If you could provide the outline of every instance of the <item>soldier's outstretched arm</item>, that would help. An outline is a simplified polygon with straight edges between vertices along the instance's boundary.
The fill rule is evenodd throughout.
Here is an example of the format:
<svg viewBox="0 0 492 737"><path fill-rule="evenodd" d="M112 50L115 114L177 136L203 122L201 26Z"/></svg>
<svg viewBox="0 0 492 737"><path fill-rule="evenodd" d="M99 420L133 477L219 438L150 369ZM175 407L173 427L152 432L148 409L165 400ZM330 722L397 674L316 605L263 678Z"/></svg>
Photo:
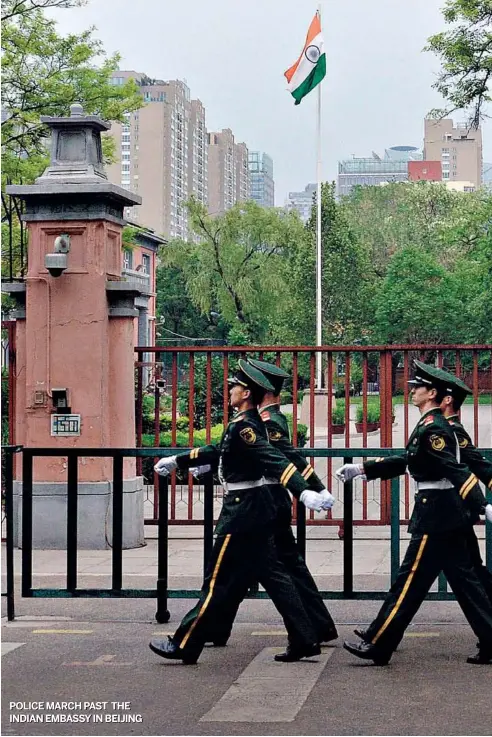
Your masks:
<svg viewBox="0 0 492 737"><path fill-rule="evenodd" d="M406 453L399 455L395 455L373 459L369 459L360 464L344 464L341 468L336 471L336 477L344 482L360 477L368 480L381 479L389 479L405 474L407 467L407 454Z"/></svg>
<svg viewBox="0 0 492 737"><path fill-rule="evenodd" d="M160 475L166 476L176 469L185 470L198 465L210 465L212 471L217 469L220 457L219 446L213 444L205 446L194 448L187 452L160 459L153 469Z"/></svg>

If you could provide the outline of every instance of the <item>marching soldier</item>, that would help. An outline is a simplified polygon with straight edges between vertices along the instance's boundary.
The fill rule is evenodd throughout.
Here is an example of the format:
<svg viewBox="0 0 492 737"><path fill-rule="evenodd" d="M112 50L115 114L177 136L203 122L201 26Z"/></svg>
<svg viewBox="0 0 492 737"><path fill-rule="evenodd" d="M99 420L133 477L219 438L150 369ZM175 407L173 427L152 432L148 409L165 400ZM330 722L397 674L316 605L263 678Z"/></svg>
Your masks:
<svg viewBox="0 0 492 737"><path fill-rule="evenodd" d="M276 552L273 536L276 507L265 473L279 481L286 488L299 495L309 485L292 463L270 445L264 424L256 408L266 391L273 388L264 375L241 359L239 369L229 381L231 406L238 411L225 431L219 445L193 449L187 453L161 459L154 468L158 474L167 475L176 468L183 470L209 463L212 469L217 469L226 492L221 513L215 531L217 535L198 602L185 616L174 635L166 640L151 640L150 647L155 653L165 658L182 660L186 664L196 663L205 643L211 639L227 608L228 599L239 600L245 589L254 581L260 581L282 617L288 633L289 645L285 653L274 657L282 662L290 662L320 654L317 637L297 591Z"/></svg>
<svg viewBox="0 0 492 737"><path fill-rule="evenodd" d="M344 482L362 475L369 480L393 478L404 473L407 467L416 482L415 504L409 527L412 537L397 576L376 618L369 626L361 643L343 643L346 649L358 657L371 660L377 665L386 665L437 576L443 571L467 619L478 638L479 649L477 654L468 658L467 662L474 664L492 664L492 606L478 577L469 553L467 538L471 514L476 516L483 508L483 497L476 475L456 459L456 440L451 427L443 415L439 405L449 391L448 380L439 369L416 361L416 374L412 382L412 402L420 409L421 417L409 439L404 455L366 461L362 464L345 464L336 474Z"/></svg>
<svg viewBox="0 0 492 737"><path fill-rule="evenodd" d="M317 634L317 642L324 643L335 640L338 636L335 624L325 605L314 580L303 558L300 554L292 530L292 505L291 498L286 488L274 479L269 479L277 508L277 513L274 528L274 539L279 558L285 566L300 596ZM314 469L292 445L287 419L280 409L280 395L284 381L290 375L275 365L266 362L248 358L248 363L262 372L273 386L273 391L267 391L258 409L267 431L270 443L294 464L313 491L305 491L301 496L305 504L316 511L332 508L334 500L315 473ZM226 620L221 622L221 630L216 633L213 639L215 645L225 645L229 637L237 610L241 601L231 603L229 625Z"/></svg>

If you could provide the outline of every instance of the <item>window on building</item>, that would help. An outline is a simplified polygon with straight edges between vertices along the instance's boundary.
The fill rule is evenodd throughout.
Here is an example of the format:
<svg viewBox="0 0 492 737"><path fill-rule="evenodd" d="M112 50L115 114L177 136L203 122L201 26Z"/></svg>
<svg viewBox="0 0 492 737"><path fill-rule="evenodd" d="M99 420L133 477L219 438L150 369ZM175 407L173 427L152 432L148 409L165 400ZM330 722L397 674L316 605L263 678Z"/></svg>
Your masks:
<svg viewBox="0 0 492 737"><path fill-rule="evenodd" d="M450 174L449 171L443 171L442 174L442 179L445 180L450 178Z"/></svg>
<svg viewBox="0 0 492 737"><path fill-rule="evenodd" d="M142 254L142 272L149 275L150 273L150 255L146 254Z"/></svg>
<svg viewBox="0 0 492 737"><path fill-rule="evenodd" d="M130 249L126 248L123 252L123 265L125 269L132 269L133 261L133 251Z"/></svg>

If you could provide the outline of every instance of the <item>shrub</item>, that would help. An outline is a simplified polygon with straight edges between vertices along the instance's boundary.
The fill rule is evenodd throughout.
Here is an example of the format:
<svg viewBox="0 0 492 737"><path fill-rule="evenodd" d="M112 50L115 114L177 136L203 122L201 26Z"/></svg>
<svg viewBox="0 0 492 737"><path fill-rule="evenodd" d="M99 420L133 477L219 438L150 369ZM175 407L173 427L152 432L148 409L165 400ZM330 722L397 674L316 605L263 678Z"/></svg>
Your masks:
<svg viewBox="0 0 492 737"><path fill-rule="evenodd" d="M367 408L367 423L375 423L380 422L380 406L371 404ZM363 423L363 406L358 404L356 411L356 423Z"/></svg>
<svg viewBox="0 0 492 737"><path fill-rule="evenodd" d="M206 437L206 430L203 428L194 432L193 443L193 447L201 447L207 444ZM188 431L177 430L176 435L176 447L190 447ZM211 443L219 443L223 432L223 425L216 425L211 427ZM160 447L164 447L168 448L173 447L171 439L172 434L169 430L160 433ZM154 434L147 433L142 435L142 447L154 447Z"/></svg>
<svg viewBox="0 0 492 737"><path fill-rule="evenodd" d="M308 432L308 427L304 424L298 422L297 429L297 447L303 448L306 445ZM284 413L288 423L291 437L292 439L293 429L293 415L290 413Z"/></svg>
<svg viewBox="0 0 492 737"><path fill-rule="evenodd" d="M332 413L332 425L345 425L345 401L343 400L337 399L334 407Z"/></svg>

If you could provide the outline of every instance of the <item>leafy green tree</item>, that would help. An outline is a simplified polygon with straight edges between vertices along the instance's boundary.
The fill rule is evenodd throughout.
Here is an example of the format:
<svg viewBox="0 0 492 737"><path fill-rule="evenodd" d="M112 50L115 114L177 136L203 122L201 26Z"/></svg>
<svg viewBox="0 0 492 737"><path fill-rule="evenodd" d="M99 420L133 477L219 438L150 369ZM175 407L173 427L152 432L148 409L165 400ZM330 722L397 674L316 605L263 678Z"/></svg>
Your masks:
<svg viewBox="0 0 492 737"><path fill-rule="evenodd" d="M434 86L447 102L446 108L431 111L432 116L443 117L459 109L469 109L471 127L477 128L485 114L484 109L491 99L490 90L490 82L492 78L492 0L447 0L443 12L446 23L451 25L451 29L429 37L426 49L435 52L442 61L442 70Z"/></svg>
<svg viewBox="0 0 492 737"><path fill-rule="evenodd" d="M187 242L176 240L167 245L161 256L164 264L180 268L184 276L184 285L193 303L206 316L213 310L218 311L226 324L231 327L239 323L248 336L249 341L264 340L270 333L270 327L276 320L280 296L287 291L281 272L281 264L302 230L302 226L297 218L278 210L262 208L253 202L239 203L219 217L211 217L201 204L192 199L187 203L194 239Z"/></svg>
<svg viewBox="0 0 492 737"><path fill-rule="evenodd" d="M133 79L119 86L111 84L111 75L118 67L119 55L106 56L100 41L94 38L94 28L79 33L62 36L56 31L56 23L45 16L43 9L50 7L73 7L80 3L68 0L7 0L3 5L2 40L2 103L4 115L2 120L3 180L30 183L41 173L47 162L47 139L49 131L39 118L44 115L57 116L68 115L71 103L80 102L88 114L97 114L107 120L122 120L125 113L140 108L143 102Z"/></svg>
<svg viewBox="0 0 492 737"><path fill-rule="evenodd" d="M365 255L343 210L335 199L335 184L323 183L321 194L322 292L323 343L343 343L359 337L365 325L367 273L367 267ZM316 241L316 209L313 205L311 217L307 224L307 229L313 245ZM304 276L312 281L315 277L315 268L311 268L311 273ZM314 312L316 302L312 301L309 305Z"/></svg>
<svg viewBox="0 0 492 737"><path fill-rule="evenodd" d="M463 318L462 306L455 290L452 278L430 253L418 246L405 246L393 256L376 300L375 325L376 341L383 343L450 343L454 342L462 326Z"/></svg>
<svg viewBox="0 0 492 737"><path fill-rule="evenodd" d="M192 338L198 338L223 339L223 329L213 324L212 320L201 314L186 293L184 276L182 270L176 267L169 267L160 265L157 269L156 275L157 311L159 322L163 322L165 328L161 337L166 339L166 344L170 345L174 334L177 339L181 336L186 336ZM183 344L183 340L177 340L178 345Z"/></svg>
<svg viewBox="0 0 492 737"><path fill-rule="evenodd" d="M79 7L86 4L87 0L3 0L2 4L1 19L2 23L7 21L11 21L15 18L29 13L35 10L44 10L53 8L62 9L66 9L75 7Z"/></svg>

